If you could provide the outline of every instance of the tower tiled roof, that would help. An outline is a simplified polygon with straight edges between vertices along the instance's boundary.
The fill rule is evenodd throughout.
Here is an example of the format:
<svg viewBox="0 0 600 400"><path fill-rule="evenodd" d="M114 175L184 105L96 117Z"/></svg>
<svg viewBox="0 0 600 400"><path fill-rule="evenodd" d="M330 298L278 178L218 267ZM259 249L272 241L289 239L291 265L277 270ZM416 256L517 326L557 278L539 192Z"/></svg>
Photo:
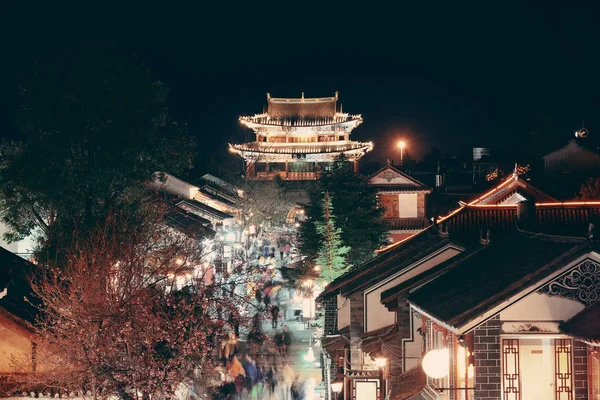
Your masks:
<svg viewBox="0 0 600 400"><path fill-rule="evenodd" d="M336 111L338 95L332 97L318 98L293 98L272 98L268 93L268 113L271 118L317 118L334 117Z"/></svg>

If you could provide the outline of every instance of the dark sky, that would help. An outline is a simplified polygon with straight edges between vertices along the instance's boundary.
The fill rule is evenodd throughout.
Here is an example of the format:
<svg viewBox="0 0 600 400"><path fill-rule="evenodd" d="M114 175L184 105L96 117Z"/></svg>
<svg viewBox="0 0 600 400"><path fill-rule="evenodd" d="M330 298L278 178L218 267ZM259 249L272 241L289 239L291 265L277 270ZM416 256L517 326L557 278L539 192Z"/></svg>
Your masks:
<svg viewBox="0 0 600 400"><path fill-rule="evenodd" d="M368 160L399 157L394 141L402 136L417 159L434 145L451 154L471 145L512 148L525 138L536 112L549 114L568 139L584 120L592 135L600 135L600 80L597 9L535 5L523 2L511 7L500 3L497 9L483 1L462 9L452 2L441 8L434 3L424 4L421 9L372 3L346 3L333 7L322 3L294 2L244 4L218 2L177 9L162 1L162 8L152 10L147 3L126 9L105 4L100 8L43 9L31 3L3 11L0 95L0 135L14 138L14 112L18 105L16 78L38 51L56 51L91 40L112 43L138 54L152 69L157 78L171 86L170 112L178 120L188 123L191 133L199 139L202 154L225 154L227 141L242 138L237 116L261 112L268 91L275 97L330 96L337 90L345 111L364 115L364 123L351 135L354 139L375 141L375 150Z"/></svg>

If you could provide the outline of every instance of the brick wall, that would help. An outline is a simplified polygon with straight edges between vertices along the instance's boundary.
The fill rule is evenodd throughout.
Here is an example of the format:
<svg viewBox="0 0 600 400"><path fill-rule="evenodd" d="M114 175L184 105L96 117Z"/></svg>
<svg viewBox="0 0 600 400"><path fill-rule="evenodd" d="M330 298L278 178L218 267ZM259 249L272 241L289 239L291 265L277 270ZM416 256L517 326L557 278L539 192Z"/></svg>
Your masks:
<svg viewBox="0 0 600 400"><path fill-rule="evenodd" d="M501 364L500 321L497 316L474 329L474 348L475 370L475 398L479 400L501 400Z"/></svg>
<svg viewBox="0 0 600 400"><path fill-rule="evenodd" d="M587 351L587 345L581 341L573 340L574 372L575 400L580 399L584 400L588 398L588 374Z"/></svg>
<svg viewBox="0 0 600 400"><path fill-rule="evenodd" d="M351 307L350 314L350 345L351 353L350 355L352 364L362 364L362 362L361 337L364 332L364 306L363 293L359 292L350 297L350 303Z"/></svg>
<svg viewBox="0 0 600 400"><path fill-rule="evenodd" d="M398 299L399 304L396 313L397 324L398 332L393 337L389 337L385 340L389 343L394 343L399 351L394 351L393 354L388 353L384 355L388 358L390 365L390 371L400 371L401 373L405 372L404 346L399 346L403 343L401 339L410 338L411 334L410 323L411 315L411 311L409 306L405 299ZM400 392L404 389L403 386L407 384L406 380L401 379L397 372L390 377L391 392L396 393Z"/></svg>
<svg viewBox="0 0 600 400"><path fill-rule="evenodd" d="M337 332L337 319L338 315L337 306L337 296L331 296L323 300L322 304L325 311L324 320L324 334L333 334Z"/></svg>

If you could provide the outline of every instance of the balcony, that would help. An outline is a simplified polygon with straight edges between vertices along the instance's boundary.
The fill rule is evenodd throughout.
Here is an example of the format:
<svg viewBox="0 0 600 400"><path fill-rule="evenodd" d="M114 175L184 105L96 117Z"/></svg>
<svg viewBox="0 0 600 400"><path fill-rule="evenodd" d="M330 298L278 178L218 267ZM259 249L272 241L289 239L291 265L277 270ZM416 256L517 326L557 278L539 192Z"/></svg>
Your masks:
<svg viewBox="0 0 600 400"><path fill-rule="evenodd" d="M419 231L425 229L429 224L429 220L426 218L397 218L393 219L383 219L388 224L390 231Z"/></svg>
<svg viewBox="0 0 600 400"><path fill-rule="evenodd" d="M309 180L316 180L319 176L319 172L288 172L287 175L284 171L268 172L257 172L251 176L249 174L248 178L252 180L272 180L277 178L284 180L290 181Z"/></svg>

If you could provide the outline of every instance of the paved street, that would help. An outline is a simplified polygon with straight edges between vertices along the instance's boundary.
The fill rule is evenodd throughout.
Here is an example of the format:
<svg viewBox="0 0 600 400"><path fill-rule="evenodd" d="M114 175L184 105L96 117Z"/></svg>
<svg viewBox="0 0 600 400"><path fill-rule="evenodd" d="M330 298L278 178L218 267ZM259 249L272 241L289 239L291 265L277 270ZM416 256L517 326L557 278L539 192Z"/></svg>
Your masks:
<svg viewBox="0 0 600 400"><path fill-rule="evenodd" d="M285 360L299 377L302 382L308 378L313 378L316 384L315 391L316 395L314 400L322 398L323 389L320 386L322 382L322 371L319 362L320 362L321 348L313 343L314 361L308 361L305 357L307 356L309 347L309 339L314 332L314 327L309 330L306 323L289 319L288 321L279 321L277 331L282 329L285 324L292 338L292 343L288 350L287 357L281 357L276 353L276 349L271 347L266 349L261 356L257 360L257 364L268 365L270 366L277 362ZM275 331L272 329L270 320L263 323L263 330L272 338ZM246 347L243 337L240 349L243 352Z"/></svg>

